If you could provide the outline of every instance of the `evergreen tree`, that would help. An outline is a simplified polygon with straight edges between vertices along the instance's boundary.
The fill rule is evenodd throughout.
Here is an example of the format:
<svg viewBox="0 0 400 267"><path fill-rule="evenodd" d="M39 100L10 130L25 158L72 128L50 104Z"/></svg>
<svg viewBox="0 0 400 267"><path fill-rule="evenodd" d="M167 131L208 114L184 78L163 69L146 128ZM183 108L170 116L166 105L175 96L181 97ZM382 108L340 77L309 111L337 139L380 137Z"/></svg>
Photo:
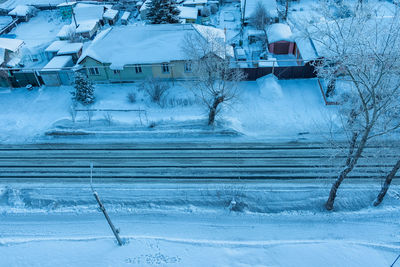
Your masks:
<svg viewBox="0 0 400 267"><path fill-rule="evenodd" d="M152 0L147 3L147 9L148 7L147 15L146 15L151 24L172 24L179 23L179 19L178 15L180 14L180 10L177 7L175 0Z"/></svg>
<svg viewBox="0 0 400 267"><path fill-rule="evenodd" d="M74 87L76 92L72 92L72 95L74 100L83 104L86 105L93 103L95 99L94 92L94 87L92 81L87 78L83 75L79 73L76 73L75 78Z"/></svg>

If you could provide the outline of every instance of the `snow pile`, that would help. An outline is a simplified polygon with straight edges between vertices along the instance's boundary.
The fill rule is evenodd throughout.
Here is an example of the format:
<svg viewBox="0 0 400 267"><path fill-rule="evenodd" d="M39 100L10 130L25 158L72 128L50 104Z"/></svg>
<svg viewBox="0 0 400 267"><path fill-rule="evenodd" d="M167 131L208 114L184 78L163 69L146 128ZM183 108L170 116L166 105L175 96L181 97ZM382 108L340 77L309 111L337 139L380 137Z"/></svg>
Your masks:
<svg viewBox="0 0 400 267"><path fill-rule="evenodd" d="M282 89L278 81L277 77L272 74L270 74L265 76L258 79L257 78L257 83L259 87L260 92L260 96L266 99L273 100L278 100L283 98L283 94Z"/></svg>
<svg viewBox="0 0 400 267"><path fill-rule="evenodd" d="M292 32L289 26L290 25L279 23L269 25L267 31L268 41L269 43L273 43L281 41L285 41L292 42L293 40Z"/></svg>

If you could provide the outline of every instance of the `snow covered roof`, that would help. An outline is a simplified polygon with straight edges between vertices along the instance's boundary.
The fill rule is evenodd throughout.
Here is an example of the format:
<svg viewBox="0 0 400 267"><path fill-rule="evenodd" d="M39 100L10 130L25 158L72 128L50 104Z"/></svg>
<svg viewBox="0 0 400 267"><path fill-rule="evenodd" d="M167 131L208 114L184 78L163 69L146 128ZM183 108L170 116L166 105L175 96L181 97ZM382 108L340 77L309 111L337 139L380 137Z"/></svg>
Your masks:
<svg viewBox="0 0 400 267"><path fill-rule="evenodd" d="M272 43L280 41L285 41L292 42L293 40L292 32L290 28L287 24L277 23L276 24L272 24L268 26L267 31L267 35L269 43Z"/></svg>
<svg viewBox="0 0 400 267"><path fill-rule="evenodd" d="M86 21L83 21L79 23L78 28L76 28L76 33L83 33L88 32L92 30L97 26L98 22L98 20L90 20Z"/></svg>
<svg viewBox="0 0 400 267"><path fill-rule="evenodd" d="M64 38L68 37L70 33L72 33L76 32L75 25L73 24L69 24L71 25L64 25L60 30L56 36L59 38Z"/></svg>
<svg viewBox="0 0 400 267"><path fill-rule="evenodd" d="M241 0L241 5L242 13L245 12L244 16L246 20L250 18L254 12L257 6L258 2L260 2L260 0ZM263 0L261 1L270 15L270 16L274 17L278 17L277 5L276 0ZM246 5L246 6L243 5L247 4Z"/></svg>
<svg viewBox="0 0 400 267"><path fill-rule="evenodd" d="M0 38L0 48L3 48L11 51L14 52L18 51L23 44L24 44L24 41L17 39L4 38Z"/></svg>
<svg viewBox="0 0 400 267"><path fill-rule="evenodd" d="M57 7L69 6L73 6L77 3L75 1L72 1L68 2L64 2L57 5Z"/></svg>
<svg viewBox="0 0 400 267"><path fill-rule="evenodd" d="M105 6L101 5L89 4L78 3L74 8L75 16L78 24L80 24L86 21L91 21L95 20L97 21L102 20Z"/></svg>
<svg viewBox="0 0 400 267"><path fill-rule="evenodd" d="M8 13L9 15L18 16L24 16L32 14L34 14L37 10L36 8L32 6L22 5L17 5L15 8Z"/></svg>
<svg viewBox="0 0 400 267"><path fill-rule="evenodd" d="M111 9L109 9L104 13L103 18L112 20L115 19L115 18L118 14L119 11L117 10Z"/></svg>
<svg viewBox="0 0 400 267"><path fill-rule="evenodd" d="M72 56L57 56L53 58L42 68L41 72L42 71L49 71L57 69L66 68L64 67L72 66L73 64L72 60Z"/></svg>
<svg viewBox="0 0 400 267"><path fill-rule="evenodd" d="M16 66L21 62L22 58L18 56L13 57L11 60L9 60L6 65L8 67L14 67Z"/></svg>
<svg viewBox="0 0 400 267"><path fill-rule="evenodd" d="M147 9L147 4L151 2L151 0L148 0L144 1L144 2L141 6L141 7L139 11L141 12Z"/></svg>
<svg viewBox="0 0 400 267"><path fill-rule="evenodd" d="M62 41L58 40L56 41L55 41L48 46L45 50L45 52L58 52L62 47L68 43L68 41L64 40Z"/></svg>
<svg viewBox="0 0 400 267"><path fill-rule="evenodd" d="M60 55L73 54L77 53L82 49L83 45L82 43L68 43L61 47L62 48L58 51L57 55Z"/></svg>
<svg viewBox="0 0 400 267"><path fill-rule="evenodd" d="M198 15L198 9L194 7L177 6L180 11L179 18L184 19L197 19Z"/></svg>
<svg viewBox="0 0 400 267"><path fill-rule="evenodd" d="M127 11L125 11L122 16L121 19L122 20L128 20L130 16L131 13Z"/></svg>
<svg viewBox="0 0 400 267"><path fill-rule="evenodd" d="M209 29L216 33L220 36L224 37L223 30L205 26L190 24L165 24L163 25L129 25L125 27L114 27L102 32L95 38L90 46L85 51L78 61L79 64L84 58L89 57L103 63L110 63L112 69L121 69L128 64L150 64L168 62L178 60L187 60L189 59L182 49L182 44L186 35L192 33L204 35L206 29Z"/></svg>
<svg viewBox="0 0 400 267"><path fill-rule="evenodd" d="M248 29L250 30L247 30L247 35L250 36L264 36L265 34L263 30L252 29Z"/></svg>
<svg viewBox="0 0 400 267"><path fill-rule="evenodd" d="M295 40L297 47L300 53L302 59L307 62L318 58L318 56L313 43L312 42L310 38L306 37L296 37Z"/></svg>
<svg viewBox="0 0 400 267"><path fill-rule="evenodd" d="M183 2L183 5L202 5L207 4L208 0L187 0Z"/></svg>

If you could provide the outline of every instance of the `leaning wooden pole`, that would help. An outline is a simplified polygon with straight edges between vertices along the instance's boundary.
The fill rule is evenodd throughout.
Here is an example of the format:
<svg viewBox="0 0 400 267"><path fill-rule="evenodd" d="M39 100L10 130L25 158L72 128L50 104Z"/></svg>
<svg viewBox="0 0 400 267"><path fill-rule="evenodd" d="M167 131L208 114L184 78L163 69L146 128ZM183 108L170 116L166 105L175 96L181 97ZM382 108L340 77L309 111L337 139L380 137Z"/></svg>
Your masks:
<svg viewBox="0 0 400 267"><path fill-rule="evenodd" d="M90 164L90 168L91 184L91 188L94 196L97 202L107 221L114 235L117 240L119 246L122 246L123 244L122 240L120 239L119 232L115 227L112 222L104 206L101 201L97 192L93 189L92 182L92 178L93 164Z"/></svg>

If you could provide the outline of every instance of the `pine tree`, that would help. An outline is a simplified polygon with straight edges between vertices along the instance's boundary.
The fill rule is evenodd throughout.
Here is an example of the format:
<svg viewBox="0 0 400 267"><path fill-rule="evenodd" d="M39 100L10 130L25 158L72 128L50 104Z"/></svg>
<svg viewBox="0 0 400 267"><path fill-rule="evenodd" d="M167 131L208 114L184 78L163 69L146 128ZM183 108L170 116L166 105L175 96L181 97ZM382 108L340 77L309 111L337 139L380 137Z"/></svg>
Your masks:
<svg viewBox="0 0 400 267"><path fill-rule="evenodd" d="M93 103L95 99L94 92L94 87L92 81L87 78L83 75L79 73L76 73L75 78L74 87L76 92L72 92L72 95L74 100L83 104L86 105Z"/></svg>
<svg viewBox="0 0 400 267"><path fill-rule="evenodd" d="M146 15L151 24L172 24L179 23L179 19L178 15L180 14L180 10L177 7L175 0L152 0L147 3L147 9L148 7L147 15Z"/></svg>

